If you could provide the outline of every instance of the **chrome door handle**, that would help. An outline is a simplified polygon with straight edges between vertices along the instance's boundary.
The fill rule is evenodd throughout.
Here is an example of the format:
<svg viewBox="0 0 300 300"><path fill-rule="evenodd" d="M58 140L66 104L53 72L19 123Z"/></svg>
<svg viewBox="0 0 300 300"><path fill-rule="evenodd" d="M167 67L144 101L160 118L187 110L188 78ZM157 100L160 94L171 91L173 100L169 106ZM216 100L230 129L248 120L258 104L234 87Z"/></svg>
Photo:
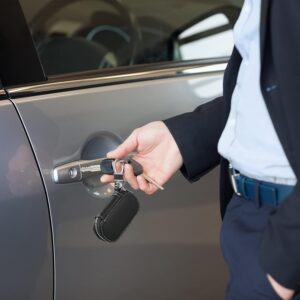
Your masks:
<svg viewBox="0 0 300 300"><path fill-rule="evenodd" d="M88 160L80 160L68 163L57 167L53 169L52 174L52 178L55 183L62 184L69 183L78 182L82 181L88 177L97 175L102 173L100 164L104 160L108 158L98 158L100 159Z"/></svg>

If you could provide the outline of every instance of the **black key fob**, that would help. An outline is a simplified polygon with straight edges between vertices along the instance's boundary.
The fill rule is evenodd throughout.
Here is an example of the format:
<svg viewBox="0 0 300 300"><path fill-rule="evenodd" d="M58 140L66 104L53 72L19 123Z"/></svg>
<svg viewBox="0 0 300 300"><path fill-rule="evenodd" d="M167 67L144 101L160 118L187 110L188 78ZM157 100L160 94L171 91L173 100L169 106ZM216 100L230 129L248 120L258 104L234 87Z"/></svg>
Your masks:
<svg viewBox="0 0 300 300"><path fill-rule="evenodd" d="M114 192L113 198L109 204L105 207L101 214L95 217L94 227L94 231L98 238L104 241L111 242L115 242L121 235L130 223L139 210L139 204L137 199L134 194L126 190L122 190Z"/></svg>
<svg viewBox="0 0 300 300"><path fill-rule="evenodd" d="M135 176L137 176L143 174L143 169L142 165L132 158L130 157L127 161L131 166L132 164L133 171Z"/></svg>
<svg viewBox="0 0 300 300"><path fill-rule="evenodd" d="M105 159L101 161L100 166L101 171L103 174L112 175L114 174L113 165L112 166L114 159Z"/></svg>

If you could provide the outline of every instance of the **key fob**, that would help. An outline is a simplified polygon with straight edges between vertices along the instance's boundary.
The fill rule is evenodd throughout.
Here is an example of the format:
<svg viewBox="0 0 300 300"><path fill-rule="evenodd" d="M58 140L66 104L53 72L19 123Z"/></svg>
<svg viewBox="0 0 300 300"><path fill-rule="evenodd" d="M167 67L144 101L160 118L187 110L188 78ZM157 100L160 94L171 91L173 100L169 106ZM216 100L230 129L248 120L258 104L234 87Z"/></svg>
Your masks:
<svg viewBox="0 0 300 300"><path fill-rule="evenodd" d="M113 165L113 163L114 159L105 159L101 161L100 166L101 171L103 174L112 175L114 174Z"/></svg>
<svg viewBox="0 0 300 300"><path fill-rule="evenodd" d="M136 176L143 174L143 169L142 165L132 158L130 158L126 161L131 165L132 165L134 174Z"/></svg>
<svg viewBox="0 0 300 300"><path fill-rule="evenodd" d="M128 226L131 222L137 213L139 209L139 204L137 199L134 194L126 190L121 190L115 192L111 201L98 216L95 217L94 227L94 231L98 238L104 241L110 242L114 242L118 239Z"/></svg>

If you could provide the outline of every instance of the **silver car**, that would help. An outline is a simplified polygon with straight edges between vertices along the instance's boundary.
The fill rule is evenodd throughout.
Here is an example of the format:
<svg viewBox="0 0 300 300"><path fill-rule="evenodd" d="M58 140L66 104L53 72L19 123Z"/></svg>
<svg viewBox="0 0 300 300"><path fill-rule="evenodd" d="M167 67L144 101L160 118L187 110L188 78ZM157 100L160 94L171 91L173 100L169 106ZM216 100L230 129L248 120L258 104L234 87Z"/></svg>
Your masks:
<svg viewBox="0 0 300 300"><path fill-rule="evenodd" d="M238 16L243 0L41 0L2 0L0 12L0 76L2 84L0 91L0 137L1 143L0 172L0 227L1 235L0 258L0 299L64 300L95 299L177 300L222 299L227 279L227 272L219 248L219 235L220 221L217 190L218 171L214 170L199 182L191 185L179 174L166 185L164 190L151 197L135 191L140 204L140 211L118 241L109 243L99 240L93 231L94 218L109 203L114 187L100 183L100 174L91 176L80 182L56 183L53 179L53 169L67 163L104 157L108 151L115 148L133 129L153 120L160 120L191 110L222 94L222 79L227 60L233 48L232 27Z"/></svg>

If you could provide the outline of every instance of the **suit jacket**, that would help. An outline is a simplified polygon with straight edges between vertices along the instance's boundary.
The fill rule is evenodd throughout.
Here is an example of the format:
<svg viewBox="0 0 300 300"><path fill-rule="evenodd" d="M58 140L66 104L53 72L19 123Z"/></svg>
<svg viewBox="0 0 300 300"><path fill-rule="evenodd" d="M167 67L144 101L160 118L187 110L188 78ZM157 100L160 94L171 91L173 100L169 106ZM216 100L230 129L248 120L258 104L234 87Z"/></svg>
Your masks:
<svg viewBox="0 0 300 300"><path fill-rule="evenodd" d="M270 218L267 228L264 233L260 248L260 260L265 272L270 274L280 283L288 288L299 290L300 286L300 187L299 183L300 173L300 72L300 0L262 0L260 37L261 45L261 76L260 80L262 93L272 121L284 150L298 181L292 193ZM220 195L221 213L223 217L227 206L233 194L228 174L228 162L217 153L217 144L229 114L232 94L235 87L240 64L242 58L235 47L230 59L224 75L223 96L199 107L193 112L186 113L164 121L176 141L183 157L184 164L181 170L190 181L196 181L220 163ZM253 126L255 126L255 116L253 116Z"/></svg>

